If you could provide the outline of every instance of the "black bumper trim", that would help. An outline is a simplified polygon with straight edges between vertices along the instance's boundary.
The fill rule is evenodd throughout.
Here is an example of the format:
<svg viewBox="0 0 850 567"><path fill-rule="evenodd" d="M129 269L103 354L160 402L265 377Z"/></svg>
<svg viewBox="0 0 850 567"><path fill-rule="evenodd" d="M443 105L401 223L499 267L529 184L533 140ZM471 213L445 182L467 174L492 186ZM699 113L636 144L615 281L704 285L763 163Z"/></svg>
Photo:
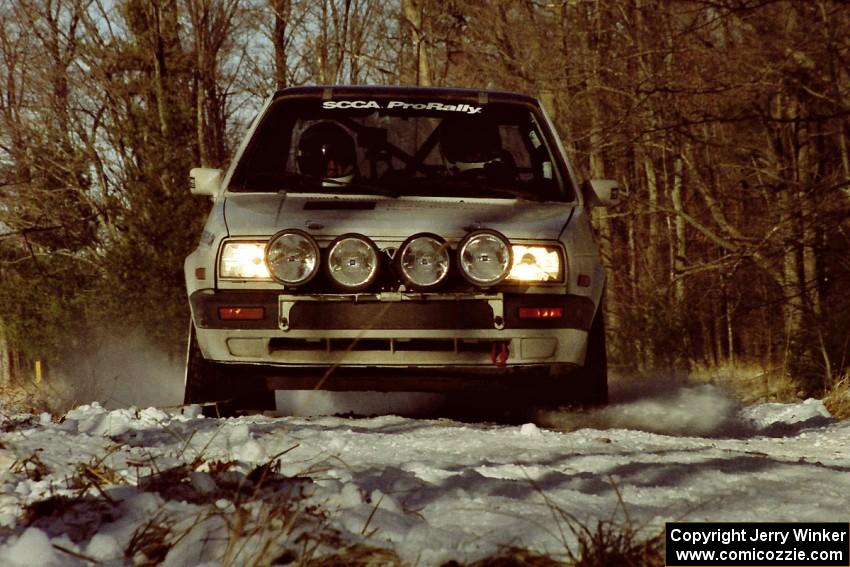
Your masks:
<svg viewBox="0 0 850 567"><path fill-rule="evenodd" d="M492 309L485 300L459 300L455 301L350 302L331 302L307 301L295 303L289 312L289 330L401 330L408 329L431 330L469 330L494 328ZM196 326L206 329L278 329L279 298L280 292L263 290L227 291L199 290L190 296ZM574 329L589 330L596 307L592 301L584 296L552 294L504 294L505 329ZM222 306L265 307L265 316L261 321L226 321L219 319L218 308ZM563 307L564 317L557 319L519 319L519 307Z"/></svg>
<svg viewBox="0 0 850 567"><path fill-rule="evenodd" d="M456 366L431 368L423 367L336 367L332 369L325 367L296 367L241 364L221 364L223 370L232 378L239 380L263 380L268 389L293 390L369 391L396 392L440 392L485 390L490 391L523 389L534 390L550 386L554 380L570 380L569 373L576 368L571 365L531 365L500 367Z"/></svg>
<svg viewBox="0 0 850 567"><path fill-rule="evenodd" d="M215 291L211 289L205 289L194 292L190 297L190 301L195 324L198 328L207 329L278 329L278 298L280 292L263 290ZM223 306L256 307L264 307L264 318L260 320L227 321L219 319L218 308Z"/></svg>

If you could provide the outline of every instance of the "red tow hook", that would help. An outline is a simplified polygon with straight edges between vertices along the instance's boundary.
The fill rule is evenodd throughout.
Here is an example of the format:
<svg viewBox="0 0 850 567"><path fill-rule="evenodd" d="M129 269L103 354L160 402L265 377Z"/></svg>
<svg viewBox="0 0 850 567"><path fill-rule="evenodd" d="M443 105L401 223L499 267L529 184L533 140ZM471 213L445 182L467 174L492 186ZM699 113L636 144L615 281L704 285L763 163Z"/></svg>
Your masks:
<svg viewBox="0 0 850 567"><path fill-rule="evenodd" d="M493 343L491 353L491 359L494 365L498 367L504 367L509 356L510 352L509 353L508 343L504 342L500 342L496 343Z"/></svg>

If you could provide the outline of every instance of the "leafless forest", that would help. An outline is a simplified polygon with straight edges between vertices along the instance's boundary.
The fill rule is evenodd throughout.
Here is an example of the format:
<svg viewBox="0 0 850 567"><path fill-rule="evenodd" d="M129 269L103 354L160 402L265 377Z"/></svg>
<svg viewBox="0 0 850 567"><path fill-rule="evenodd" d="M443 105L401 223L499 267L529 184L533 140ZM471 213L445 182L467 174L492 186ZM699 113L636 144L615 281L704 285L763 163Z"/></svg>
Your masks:
<svg viewBox="0 0 850 567"><path fill-rule="evenodd" d="M607 295L609 348L612 361L629 372L745 365L792 377L809 392L833 385L850 366L850 33L850 4L836 0L523 0L486 2L447 0L0 0L0 327L6 351L0 373L27 372L33 360L43 359L50 370L96 346L103 336L141 330L176 356L182 350L188 315L182 284L182 259L196 244L208 202L190 198L187 173L193 165L224 166L263 97L290 85L347 83L445 85L517 90L539 96L553 117L582 177L618 178L629 194L627 203L596 218L609 272Z"/></svg>

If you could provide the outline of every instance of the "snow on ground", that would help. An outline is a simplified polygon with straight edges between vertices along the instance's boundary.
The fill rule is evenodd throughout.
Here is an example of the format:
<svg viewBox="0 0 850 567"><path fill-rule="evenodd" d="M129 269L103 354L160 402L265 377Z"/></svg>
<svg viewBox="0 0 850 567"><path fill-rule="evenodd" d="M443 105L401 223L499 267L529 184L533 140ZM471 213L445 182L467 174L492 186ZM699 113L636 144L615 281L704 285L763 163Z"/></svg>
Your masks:
<svg viewBox="0 0 850 567"><path fill-rule="evenodd" d="M572 521L594 526L598 520L630 521L650 536L663 530L664 521L849 521L850 512L850 422L835 422L818 400L740 408L712 386L674 388L665 393L627 399L594 413L546 413L535 423L513 426L389 415L369 418L252 416L226 420L203 418L194 407L184 414L152 408L107 410L97 404L81 405L59 420L52 416L8 415L0 419L0 565L119 565L151 559L169 565L285 563L301 554L317 556L356 543L392 549L408 564L425 566L478 559L512 545L560 557L574 542L568 524Z"/></svg>

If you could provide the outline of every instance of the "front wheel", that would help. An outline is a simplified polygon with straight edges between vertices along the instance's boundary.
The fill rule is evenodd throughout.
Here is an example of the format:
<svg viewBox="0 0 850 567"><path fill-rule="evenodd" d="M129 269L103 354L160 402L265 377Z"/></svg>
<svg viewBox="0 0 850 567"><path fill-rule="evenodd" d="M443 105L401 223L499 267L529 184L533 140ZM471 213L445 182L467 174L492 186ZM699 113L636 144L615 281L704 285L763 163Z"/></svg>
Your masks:
<svg viewBox="0 0 850 567"><path fill-rule="evenodd" d="M190 329L188 339L185 374L184 405L200 404L204 415L210 417L229 417L245 411L275 409L274 392L267 389L259 379L246 376L238 377L224 364L212 362L205 359L199 348L194 324L190 324Z"/></svg>
<svg viewBox="0 0 850 567"><path fill-rule="evenodd" d="M576 371L573 377L577 390L577 399L578 403L589 405L604 405L608 403L608 382L606 342L603 311L600 307L589 332L587 352L584 366Z"/></svg>
<svg viewBox="0 0 850 567"><path fill-rule="evenodd" d="M583 367L571 370L568 374L558 376L556 371L549 379L558 381L547 392L549 401L559 405L602 406L608 403L607 353L603 312L601 307L597 312L588 335L587 351Z"/></svg>

